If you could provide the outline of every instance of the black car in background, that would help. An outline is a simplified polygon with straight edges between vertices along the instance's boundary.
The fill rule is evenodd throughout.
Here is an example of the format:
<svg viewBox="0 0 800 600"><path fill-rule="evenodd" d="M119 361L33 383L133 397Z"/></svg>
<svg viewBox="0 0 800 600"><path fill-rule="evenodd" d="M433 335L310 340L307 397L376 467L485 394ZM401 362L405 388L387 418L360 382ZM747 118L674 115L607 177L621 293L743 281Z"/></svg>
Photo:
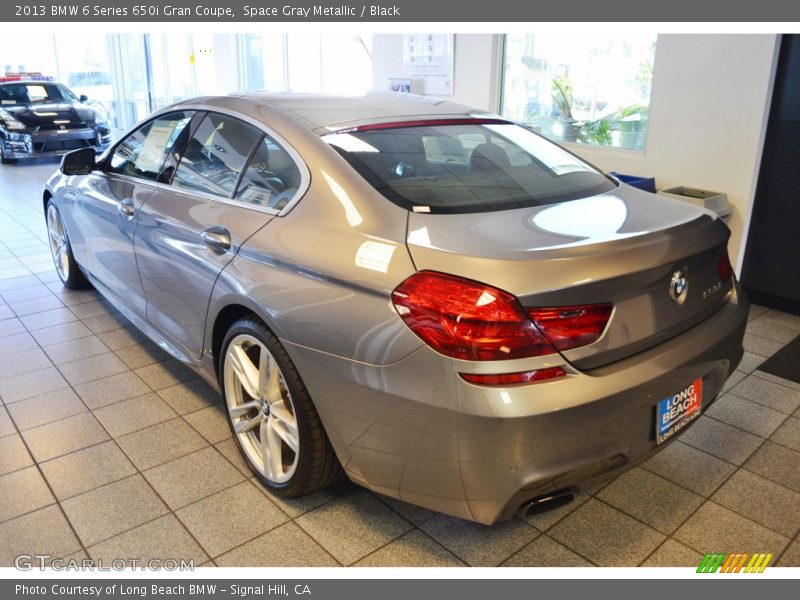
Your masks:
<svg viewBox="0 0 800 600"><path fill-rule="evenodd" d="M99 151L104 149L111 142L111 131L106 113L102 105L85 103L86 97L79 98L65 86L59 83L37 80L0 81L0 161L5 164L21 159L50 156L58 156L77 149L92 147Z"/></svg>

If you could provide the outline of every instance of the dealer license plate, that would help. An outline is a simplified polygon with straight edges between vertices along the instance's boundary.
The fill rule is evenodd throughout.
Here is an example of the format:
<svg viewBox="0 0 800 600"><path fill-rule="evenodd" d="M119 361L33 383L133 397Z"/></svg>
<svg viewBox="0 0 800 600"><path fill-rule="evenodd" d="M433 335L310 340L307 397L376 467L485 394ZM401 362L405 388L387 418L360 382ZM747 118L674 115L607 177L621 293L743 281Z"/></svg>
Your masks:
<svg viewBox="0 0 800 600"><path fill-rule="evenodd" d="M691 385L660 401L657 406L656 417L656 436L657 444L660 444L679 432L700 415L702 400L702 379L697 379Z"/></svg>

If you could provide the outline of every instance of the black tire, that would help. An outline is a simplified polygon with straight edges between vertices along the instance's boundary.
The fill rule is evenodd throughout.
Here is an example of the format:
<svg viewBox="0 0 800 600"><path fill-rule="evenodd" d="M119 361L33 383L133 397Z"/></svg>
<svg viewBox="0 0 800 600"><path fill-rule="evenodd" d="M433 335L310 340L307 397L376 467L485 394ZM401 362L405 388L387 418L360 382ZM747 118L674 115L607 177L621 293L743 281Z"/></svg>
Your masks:
<svg viewBox="0 0 800 600"><path fill-rule="evenodd" d="M81 270L73 254L66 229L63 226L63 221L57 206L51 197L46 204L45 217L48 224L48 240L50 235L50 224L49 219L50 211L54 210L63 228L64 248L67 263L66 278L56 263L57 259L55 255L51 243L51 254L56 265L56 271L65 287L71 289L85 289L93 287Z"/></svg>
<svg viewBox="0 0 800 600"><path fill-rule="evenodd" d="M17 162L17 159L6 158L3 148L2 143L0 143L0 164L12 164Z"/></svg>
<svg viewBox="0 0 800 600"><path fill-rule="evenodd" d="M228 403L224 378L226 354L233 339L243 334L254 337L267 348L278 366L290 396L294 415L297 422L299 449L295 471L289 480L283 483L277 483L265 477L249 459L239 436L234 428L233 420L228 412L228 423L235 441L246 463L262 484L277 495L293 498L308 495L332 483L341 477L343 472L310 396L296 368L277 337L254 315L235 322L228 331L221 346L218 370L221 390L227 407Z"/></svg>

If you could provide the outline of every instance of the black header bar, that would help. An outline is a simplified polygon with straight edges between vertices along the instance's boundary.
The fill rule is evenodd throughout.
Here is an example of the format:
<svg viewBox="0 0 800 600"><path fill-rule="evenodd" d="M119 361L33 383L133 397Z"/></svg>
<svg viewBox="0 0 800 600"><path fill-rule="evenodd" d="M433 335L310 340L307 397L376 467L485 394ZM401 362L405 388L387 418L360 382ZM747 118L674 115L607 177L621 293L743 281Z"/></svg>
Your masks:
<svg viewBox="0 0 800 600"><path fill-rule="evenodd" d="M800 22L800 3L783 0L761 0L757 2L741 0L576 0L563 1L543 0L356 0L350 1L276 0L91 0L4 0L0 5L0 17L7 22L258 22L389 22L402 23L427 22L446 23L469 22L495 23L512 22Z"/></svg>

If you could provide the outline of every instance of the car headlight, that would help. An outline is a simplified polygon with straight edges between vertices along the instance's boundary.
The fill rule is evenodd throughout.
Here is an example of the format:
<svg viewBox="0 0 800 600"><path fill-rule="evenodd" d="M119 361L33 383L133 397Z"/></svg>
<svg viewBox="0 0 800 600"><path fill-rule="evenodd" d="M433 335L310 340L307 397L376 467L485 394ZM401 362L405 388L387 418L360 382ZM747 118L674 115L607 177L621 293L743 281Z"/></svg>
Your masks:
<svg viewBox="0 0 800 600"><path fill-rule="evenodd" d="M13 115L2 109L0 109L0 120L4 123L6 128L9 130L19 131L24 130L28 127L17 119Z"/></svg>
<svg viewBox="0 0 800 600"><path fill-rule="evenodd" d="M94 113L95 119L95 123L99 125L107 124L109 119L108 118L108 114L105 108L100 104L94 104L90 106Z"/></svg>

